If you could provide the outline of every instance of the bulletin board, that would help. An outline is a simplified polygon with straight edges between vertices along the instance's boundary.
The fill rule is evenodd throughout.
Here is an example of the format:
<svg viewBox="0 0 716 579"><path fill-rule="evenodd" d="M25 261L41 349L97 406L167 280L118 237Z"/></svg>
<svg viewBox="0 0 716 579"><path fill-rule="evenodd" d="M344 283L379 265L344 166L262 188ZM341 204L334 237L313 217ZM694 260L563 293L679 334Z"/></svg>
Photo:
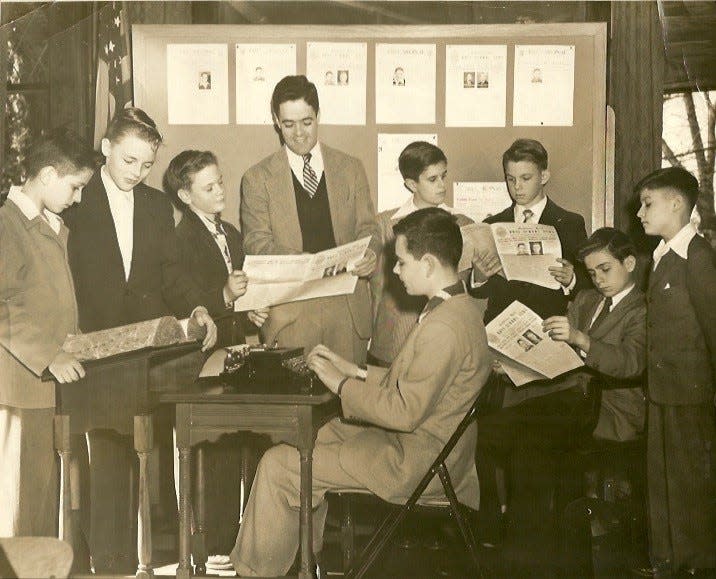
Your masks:
<svg viewBox="0 0 716 579"><path fill-rule="evenodd" d="M183 149L212 150L219 159L227 195L226 220L238 225L241 177L247 169L280 148L279 136L271 125L237 125L235 87L236 43L296 43L296 74L306 73L307 42L365 42L367 46L366 125L319 125L319 141L362 159L366 170L374 202L377 208L378 133L435 133L449 160L450 181L503 181L501 155L516 138L533 138L542 142L548 151L551 176L546 192L560 205L583 215L588 229L594 230L613 220L608 211L614 200L607 199L606 176L606 25L602 23L560 23L554 24L408 26L208 25L136 25L132 27L134 102L154 119L165 139L147 183L160 189L163 174L170 160ZM446 46L459 44L507 45L506 123L504 127L447 127L445 121ZM375 75L375 53L377 43L434 43L436 47L436 103L434 124L376 124ZM513 126L513 86L516 45L571 45L575 47L573 121L571 126ZM168 124L167 45L202 44L225 44L228 55L228 123L207 125Z"/></svg>

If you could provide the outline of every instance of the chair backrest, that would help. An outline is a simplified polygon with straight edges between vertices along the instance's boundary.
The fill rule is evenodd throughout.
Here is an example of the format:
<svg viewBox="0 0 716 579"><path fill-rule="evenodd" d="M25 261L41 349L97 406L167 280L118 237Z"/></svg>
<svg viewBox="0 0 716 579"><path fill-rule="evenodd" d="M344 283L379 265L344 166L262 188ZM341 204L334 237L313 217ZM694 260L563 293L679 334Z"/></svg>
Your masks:
<svg viewBox="0 0 716 579"><path fill-rule="evenodd" d="M3 570L2 577L15 577L19 579L30 578L65 578L69 576L73 560L73 550L69 544L59 539L50 537L16 537L12 538L0 538L0 556L0 564L11 567L8 571Z"/></svg>

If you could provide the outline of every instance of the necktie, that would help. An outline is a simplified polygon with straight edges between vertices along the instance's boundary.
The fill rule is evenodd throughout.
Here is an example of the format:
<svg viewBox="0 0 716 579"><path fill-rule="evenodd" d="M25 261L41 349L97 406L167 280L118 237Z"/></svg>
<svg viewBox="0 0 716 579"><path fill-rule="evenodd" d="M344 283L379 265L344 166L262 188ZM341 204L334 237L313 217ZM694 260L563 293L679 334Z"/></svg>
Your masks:
<svg viewBox="0 0 716 579"><path fill-rule="evenodd" d="M227 265L227 270L232 271L232 265L231 256L229 251L226 233L220 219L217 215L214 220L215 230L214 236L218 243L222 251L224 259Z"/></svg>
<svg viewBox="0 0 716 579"><path fill-rule="evenodd" d="M522 214L523 216L523 223L528 223L534 214L534 212L530 209L525 209Z"/></svg>
<svg viewBox="0 0 716 579"><path fill-rule="evenodd" d="M595 330L604 320L610 312L612 301L612 297L606 297L604 300L602 309L601 310L591 325L590 330L591 331Z"/></svg>
<svg viewBox="0 0 716 579"><path fill-rule="evenodd" d="M310 153L303 155L304 164L303 169L303 175L304 187L310 198L313 198L318 188L318 181L316 173L310 164L310 160L312 156Z"/></svg>

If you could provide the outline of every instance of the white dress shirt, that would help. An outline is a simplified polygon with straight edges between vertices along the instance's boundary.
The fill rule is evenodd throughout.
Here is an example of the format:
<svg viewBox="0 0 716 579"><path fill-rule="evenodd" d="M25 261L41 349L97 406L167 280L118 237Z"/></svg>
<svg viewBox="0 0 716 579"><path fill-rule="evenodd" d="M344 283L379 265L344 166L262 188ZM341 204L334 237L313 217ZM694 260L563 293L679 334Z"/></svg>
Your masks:
<svg viewBox="0 0 716 579"><path fill-rule="evenodd" d="M100 168L100 176L105 188L115 228L118 243L122 259L125 276L125 280L129 280L133 249L134 196L133 190L127 192L118 188L108 173L105 164Z"/></svg>
<svg viewBox="0 0 716 579"><path fill-rule="evenodd" d="M302 156L295 153L285 146L289 164L293 173L299 182L305 186L303 179L303 174L304 160ZM311 151L310 150L311 158L309 164L312 167L316 174L316 179L319 184L324 170L324 164L320 144L318 141Z"/></svg>
<svg viewBox="0 0 716 579"><path fill-rule="evenodd" d="M391 217L392 220L397 220L402 218L413 213L419 209L414 203L414 199L412 196L408 201L399 208ZM452 214L454 213L454 209L443 202L442 204L438 205L438 208L442 209Z"/></svg>
<svg viewBox="0 0 716 579"><path fill-rule="evenodd" d="M662 257L671 250L684 259L688 258L688 248L691 241L697 234L696 227L690 222L683 227L672 239L666 242L662 239L654 251L653 256L654 263L653 268L655 270Z"/></svg>
<svg viewBox="0 0 716 579"><path fill-rule="evenodd" d="M514 213L514 223L521 223L525 222L523 212L528 209L532 211L532 214L527 222L536 224L539 223L541 216L547 204L547 197L545 196L531 207L527 207L515 204L513 209Z"/></svg>
<svg viewBox="0 0 716 579"><path fill-rule="evenodd" d="M61 218L56 214L51 212L45 208L41 214L35 202L25 194L20 186L11 186L7 198L17 206L29 221L33 220L37 217L43 218L55 233L59 234L61 226L63 222Z"/></svg>

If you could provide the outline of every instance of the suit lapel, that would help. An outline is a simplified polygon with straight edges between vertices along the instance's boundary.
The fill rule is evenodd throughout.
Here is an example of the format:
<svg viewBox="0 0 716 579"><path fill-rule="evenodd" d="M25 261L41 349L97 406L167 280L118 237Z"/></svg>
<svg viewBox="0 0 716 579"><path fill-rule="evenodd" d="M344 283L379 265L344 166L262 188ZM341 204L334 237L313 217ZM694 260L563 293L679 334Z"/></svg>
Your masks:
<svg viewBox="0 0 716 579"><path fill-rule="evenodd" d="M139 184L134 190L133 242L132 257L128 279L131 281L138 271L142 270L142 260L144 256L149 255L150 248L145 247L146 240L146 232L152 231L152 214L151 207L147 193Z"/></svg>
<svg viewBox="0 0 716 579"><path fill-rule="evenodd" d="M186 209L184 213L183 219L187 219L197 243L206 248L201 254L210 256L211 263L211 267L219 271L226 271L226 263L220 249L211 233L199 217L190 209ZM233 264L233 255L232 257L232 266Z"/></svg>
<svg viewBox="0 0 716 579"><path fill-rule="evenodd" d="M550 225L556 228L561 221L562 217L559 213L557 206L547 197L547 202L539 221L540 224Z"/></svg>
<svg viewBox="0 0 716 579"><path fill-rule="evenodd" d="M649 280L648 288L650 292L661 283L667 276L669 272L673 267L676 262L677 255L670 249L660 260L656 270L652 270L654 262L650 263Z"/></svg>
<svg viewBox="0 0 716 579"><path fill-rule="evenodd" d="M269 194L279 212L273 212L272 217L283 222L283 229L290 236L292 246L302 249L303 239L299 222L292 173L285 148L283 148L272 156L268 167L270 175L267 185Z"/></svg>
<svg viewBox="0 0 716 579"><path fill-rule="evenodd" d="M604 337L616 326L621 322L625 313L632 308L634 303L638 301L636 286L619 302L594 331L593 337L597 339ZM596 305L592 310L591 315L587 323L591 320L596 309ZM600 303L601 300L596 303Z"/></svg>
<svg viewBox="0 0 716 579"><path fill-rule="evenodd" d="M588 331L597 308L601 301L603 296L595 291L589 293L589 299L581 310L578 321L579 329L584 332Z"/></svg>
<svg viewBox="0 0 716 579"><path fill-rule="evenodd" d="M333 154L331 149L321 144L321 148L324 164L324 175L326 184L331 220L335 237L336 244L339 245L351 240L346 240L343 235L346 229L341 218L346 216L346 212L342 210L344 206L346 192L344 191L345 183L339 178L343 173L340 161ZM354 215L349 217L353 219Z"/></svg>

